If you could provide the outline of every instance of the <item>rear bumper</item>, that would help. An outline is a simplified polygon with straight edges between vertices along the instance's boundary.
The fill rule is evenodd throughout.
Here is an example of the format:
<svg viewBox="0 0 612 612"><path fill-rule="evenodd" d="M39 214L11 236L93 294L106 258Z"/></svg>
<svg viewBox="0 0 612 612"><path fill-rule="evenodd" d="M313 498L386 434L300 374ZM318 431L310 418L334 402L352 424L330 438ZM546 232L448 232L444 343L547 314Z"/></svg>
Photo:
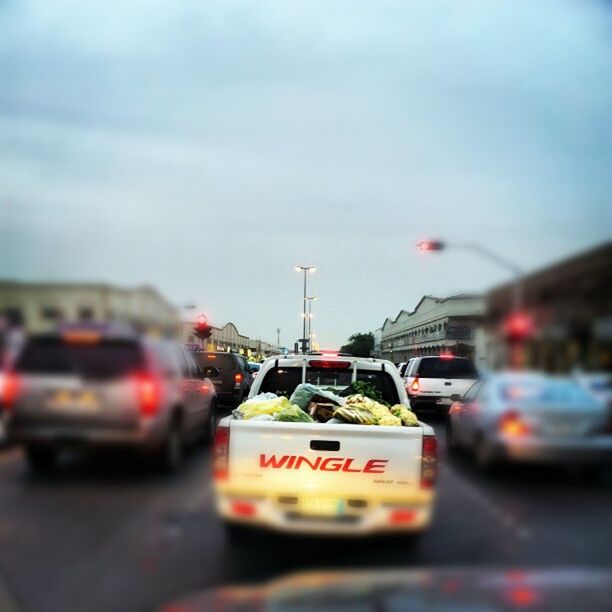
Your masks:
<svg viewBox="0 0 612 612"><path fill-rule="evenodd" d="M447 412L453 402L449 399L451 398L436 396L422 396L408 395L411 407L411 408L416 409L432 410L440 412Z"/></svg>
<svg viewBox="0 0 612 612"><path fill-rule="evenodd" d="M166 429L161 422L154 420L144 421L134 428L111 428L100 426L75 427L66 425L62 426L30 423L26 424L12 424L9 419L6 425L8 441L18 444L37 444L53 446L74 445L93 446L149 447L153 448L163 440Z"/></svg>
<svg viewBox="0 0 612 612"><path fill-rule="evenodd" d="M563 438L545 439L532 437L519 440L511 440L507 438L498 437L495 442L498 452L503 458L513 461L552 463L590 463L595 464L612 463L612 436L599 436L582 439L567 439Z"/></svg>
<svg viewBox="0 0 612 612"><path fill-rule="evenodd" d="M257 528L287 533L338 536L342 535L351 536L398 532L415 533L426 530L432 521L433 493L427 503L417 503L413 500L402 503L369 502L366 508L358 509L347 507L339 500L338 512L334 515L319 515L303 511L299 504L283 504L272 498L252 496L226 495L217 493L216 500L217 513L226 521L247 525ZM244 516L244 507L252 508L252 514ZM239 513L235 511L236 501L242 508L243 512ZM395 522L391 519L395 515Z"/></svg>

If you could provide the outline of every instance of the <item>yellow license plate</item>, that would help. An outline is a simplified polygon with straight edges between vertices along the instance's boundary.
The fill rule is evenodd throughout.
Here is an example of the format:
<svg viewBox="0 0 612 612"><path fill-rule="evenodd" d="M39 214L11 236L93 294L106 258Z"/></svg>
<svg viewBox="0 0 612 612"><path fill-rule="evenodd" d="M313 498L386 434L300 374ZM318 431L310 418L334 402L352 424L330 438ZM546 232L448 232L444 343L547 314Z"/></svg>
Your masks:
<svg viewBox="0 0 612 612"><path fill-rule="evenodd" d="M49 407L54 410L63 411L81 410L82 411L94 411L99 409L99 399L95 394L89 391L77 392L72 392L65 390L60 390L55 393L49 402Z"/></svg>
<svg viewBox="0 0 612 612"><path fill-rule="evenodd" d="M301 500L300 505L302 511L306 514L324 516L336 516L342 514L344 507L343 501L335 498L306 498Z"/></svg>

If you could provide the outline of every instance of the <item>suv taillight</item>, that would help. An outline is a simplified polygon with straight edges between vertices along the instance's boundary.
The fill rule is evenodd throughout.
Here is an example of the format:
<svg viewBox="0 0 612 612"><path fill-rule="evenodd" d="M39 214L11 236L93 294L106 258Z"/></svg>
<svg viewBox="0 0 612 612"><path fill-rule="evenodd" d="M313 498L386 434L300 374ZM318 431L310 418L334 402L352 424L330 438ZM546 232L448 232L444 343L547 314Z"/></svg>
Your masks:
<svg viewBox="0 0 612 612"><path fill-rule="evenodd" d="M235 381L236 385L238 385L242 382L243 378L243 374L241 373L236 373L235 376Z"/></svg>
<svg viewBox="0 0 612 612"><path fill-rule="evenodd" d="M216 430L213 447L213 474L215 480L225 480L228 478L229 468L229 455L230 433L230 426L218 426Z"/></svg>
<svg viewBox="0 0 612 612"><path fill-rule="evenodd" d="M417 376L412 382L410 386L410 390L416 392L419 390L420 386L419 380Z"/></svg>
<svg viewBox="0 0 612 612"><path fill-rule="evenodd" d="M142 416L154 416L158 410L160 402L160 394L161 392L159 382L154 376L145 373L135 375L134 380L136 387L136 391L140 412Z"/></svg>
<svg viewBox="0 0 612 612"><path fill-rule="evenodd" d="M5 373L4 380L0 383L2 386L0 395L1 399L1 407L7 410L12 409L19 393L20 385L20 377L14 372L10 371Z"/></svg>
<svg viewBox="0 0 612 612"><path fill-rule="evenodd" d="M437 441L434 435L424 435L422 442L421 480L420 485L422 489L432 489L435 485L438 472L438 464Z"/></svg>

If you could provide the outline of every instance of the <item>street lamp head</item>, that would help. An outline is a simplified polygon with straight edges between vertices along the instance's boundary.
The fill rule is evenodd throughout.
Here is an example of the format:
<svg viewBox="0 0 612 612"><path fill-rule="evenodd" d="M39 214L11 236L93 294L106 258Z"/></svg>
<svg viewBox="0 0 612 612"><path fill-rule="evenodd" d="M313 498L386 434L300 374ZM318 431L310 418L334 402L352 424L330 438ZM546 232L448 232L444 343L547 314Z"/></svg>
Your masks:
<svg viewBox="0 0 612 612"><path fill-rule="evenodd" d="M422 251L443 251L446 245L443 241L435 240L427 240L418 242L416 246Z"/></svg>
<svg viewBox="0 0 612 612"><path fill-rule="evenodd" d="M310 273L314 273L316 271L316 267L312 266L313 267L309 267L309 271Z"/></svg>
<svg viewBox="0 0 612 612"><path fill-rule="evenodd" d="M296 272L299 272L303 269L299 266L295 266L295 268L294 268Z"/></svg>

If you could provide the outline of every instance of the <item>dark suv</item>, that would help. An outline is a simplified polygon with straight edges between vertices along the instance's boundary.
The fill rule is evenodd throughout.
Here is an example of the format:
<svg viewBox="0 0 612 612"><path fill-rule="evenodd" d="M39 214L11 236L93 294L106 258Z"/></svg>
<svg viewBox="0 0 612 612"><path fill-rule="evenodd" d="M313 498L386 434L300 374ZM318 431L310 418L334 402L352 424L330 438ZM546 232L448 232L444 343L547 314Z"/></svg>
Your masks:
<svg viewBox="0 0 612 612"><path fill-rule="evenodd" d="M134 335L106 333L88 329L71 329L65 332L31 337L24 345L6 376L2 405L9 440L24 445L29 463L36 470L46 470L54 464L57 452L66 446L127 447L138 448L152 455L161 465L173 469L179 464L184 444L198 438L211 440L214 434L216 395L213 384L207 379L189 352L177 343Z"/></svg>
<svg viewBox="0 0 612 612"><path fill-rule="evenodd" d="M220 405L235 407L244 401L248 396L253 380L253 376L247 362L243 356L237 353L217 352L198 352L193 354L204 373L214 384Z"/></svg>

